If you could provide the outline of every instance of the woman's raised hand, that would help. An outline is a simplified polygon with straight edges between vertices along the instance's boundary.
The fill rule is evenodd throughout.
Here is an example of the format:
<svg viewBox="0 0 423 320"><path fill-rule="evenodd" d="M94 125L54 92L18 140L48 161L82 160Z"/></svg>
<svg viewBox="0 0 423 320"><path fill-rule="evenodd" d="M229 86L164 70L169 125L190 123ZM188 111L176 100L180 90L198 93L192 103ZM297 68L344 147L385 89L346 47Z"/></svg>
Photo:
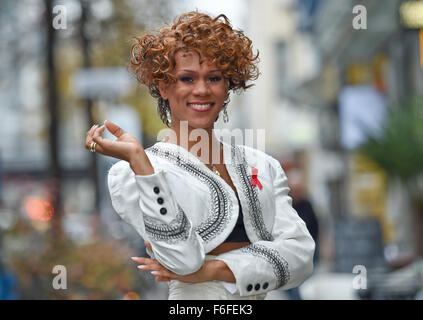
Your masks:
<svg viewBox="0 0 423 320"><path fill-rule="evenodd" d="M154 173L154 170L140 142L132 135L126 132L122 128L111 122L106 120L103 126L94 125L86 134L86 147L89 151L92 143L95 142L95 151L104 155L127 161L130 165L135 174L146 175ZM100 134L104 132L105 128L117 138L115 141L103 138Z"/></svg>

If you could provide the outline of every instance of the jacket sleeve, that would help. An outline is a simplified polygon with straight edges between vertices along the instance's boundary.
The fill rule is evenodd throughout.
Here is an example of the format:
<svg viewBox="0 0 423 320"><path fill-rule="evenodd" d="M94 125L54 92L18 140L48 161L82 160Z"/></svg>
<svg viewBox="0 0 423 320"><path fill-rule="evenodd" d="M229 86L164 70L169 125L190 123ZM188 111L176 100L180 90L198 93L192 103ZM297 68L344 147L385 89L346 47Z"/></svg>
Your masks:
<svg viewBox="0 0 423 320"><path fill-rule="evenodd" d="M127 161L119 161L109 170L108 179L108 185L113 207L123 220L131 225L143 238L151 243L154 256L164 267L179 275L186 275L196 271L204 264L205 253L201 237L197 234L185 213L178 204L172 193L171 187L167 181L167 176L171 173L162 168L154 168L155 172L150 175L135 175Z"/></svg>
<svg viewBox="0 0 423 320"><path fill-rule="evenodd" d="M242 296L259 294L276 289L289 289L298 286L310 276L313 270L313 257L315 244L303 221L292 207L292 199L288 196L289 190L286 176L279 162L274 158L267 156L269 160L274 183L273 184L275 212L274 224L271 233L272 241L258 241L242 248L218 255L215 259L224 261L234 274L236 281L237 292Z"/></svg>

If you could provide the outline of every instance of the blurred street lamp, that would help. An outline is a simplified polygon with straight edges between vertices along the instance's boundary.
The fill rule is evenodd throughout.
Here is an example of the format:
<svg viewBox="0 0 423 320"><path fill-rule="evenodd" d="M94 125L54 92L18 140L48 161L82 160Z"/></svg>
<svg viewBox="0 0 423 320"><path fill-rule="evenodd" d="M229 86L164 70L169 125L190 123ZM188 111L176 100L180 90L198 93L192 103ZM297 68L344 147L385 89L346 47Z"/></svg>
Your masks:
<svg viewBox="0 0 423 320"><path fill-rule="evenodd" d="M24 200L25 204L25 211L28 216L33 220L48 221L51 219L54 214L54 209L51 202L48 201L42 198L34 197L28 197Z"/></svg>
<svg viewBox="0 0 423 320"><path fill-rule="evenodd" d="M399 9L400 15L401 24L406 28L411 29L419 29L423 28L423 1L406 1L401 4Z"/></svg>
<svg viewBox="0 0 423 320"><path fill-rule="evenodd" d="M419 29L419 42L420 60L420 64L423 69L423 1L419 0L420 1L406 1L401 4L399 9L400 19L401 24L404 28L409 29Z"/></svg>

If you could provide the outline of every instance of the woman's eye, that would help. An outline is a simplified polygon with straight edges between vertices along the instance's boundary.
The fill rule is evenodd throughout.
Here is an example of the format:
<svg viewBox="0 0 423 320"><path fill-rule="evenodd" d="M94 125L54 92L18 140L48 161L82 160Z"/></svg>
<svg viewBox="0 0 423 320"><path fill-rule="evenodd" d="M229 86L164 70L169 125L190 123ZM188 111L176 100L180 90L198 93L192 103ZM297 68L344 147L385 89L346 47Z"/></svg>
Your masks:
<svg viewBox="0 0 423 320"><path fill-rule="evenodd" d="M186 76L182 77L180 77L179 80L183 82L191 82L194 80L190 77Z"/></svg>
<svg viewBox="0 0 423 320"><path fill-rule="evenodd" d="M220 76L214 76L216 77L211 77L210 80L212 82L218 82L223 78Z"/></svg>

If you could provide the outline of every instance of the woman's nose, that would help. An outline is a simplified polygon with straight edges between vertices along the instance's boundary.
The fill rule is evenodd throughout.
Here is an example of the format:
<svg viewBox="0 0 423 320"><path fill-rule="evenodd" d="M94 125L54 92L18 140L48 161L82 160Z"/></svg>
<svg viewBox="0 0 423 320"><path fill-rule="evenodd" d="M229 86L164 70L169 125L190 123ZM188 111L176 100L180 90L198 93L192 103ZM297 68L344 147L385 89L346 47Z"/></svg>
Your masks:
<svg viewBox="0 0 423 320"><path fill-rule="evenodd" d="M197 82L195 85L193 94L198 95L206 95L209 93L210 89L207 82L203 80L199 80L201 81L197 81Z"/></svg>

